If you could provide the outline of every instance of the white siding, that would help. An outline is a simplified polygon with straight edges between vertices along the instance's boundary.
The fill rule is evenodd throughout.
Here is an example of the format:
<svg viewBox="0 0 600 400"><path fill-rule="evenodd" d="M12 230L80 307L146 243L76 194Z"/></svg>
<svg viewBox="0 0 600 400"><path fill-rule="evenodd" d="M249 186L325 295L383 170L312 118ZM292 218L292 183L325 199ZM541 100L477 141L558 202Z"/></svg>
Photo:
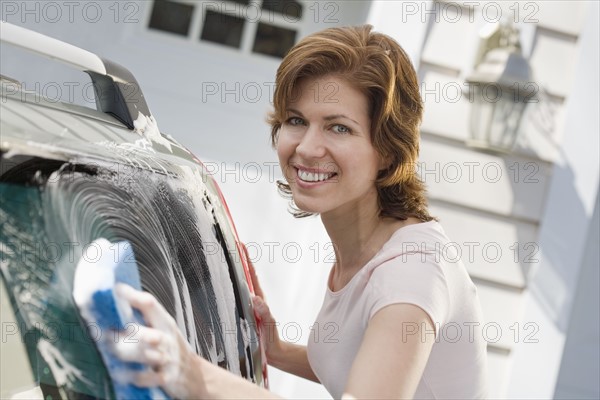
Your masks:
<svg viewBox="0 0 600 400"><path fill-rule="evenodd" d="M468 148L464 144L446 143L424 133L419 166L420 174L427 185L431 198L447 201L504 216L508 216L529 221L538 221L542 213L548 180L551 170L548 164L541 161L511 156L501 156L478 152Z"/></svg>
<svg viewBox="0 0 600 400"><path fill-rule="evenodd" d="M427 184L432 212L438 216L450 237L461 249L465 263L479 290L486 322L490 326L489 334L493 336L496 325L502 329L501 337L489 344L489 371L492 398L504 398L508 395L519 397L519 393L552 393L553 386L541 382L545 379L552 380L557 372L557 363L546 369L544 378L533 373L518 381L513 378L517 370L521 372L528 367L524 356L514 357L515 349L520 354L544 354L539 342L560 340L543 318L535 318L530 309L531 295L528 286L533 273L544 268L546 283L555 282L554 300L560 304L568 302L573 290L567 287L562 291L564 277L554 275L543 265L544 252L569 252L564 247L541 249L540 227L548 217L547 205L556 162L562 158L561 141L576 132L564 132L576 68L582 57L579 35L584 24L583 17L589 2L480 2L474 7L466 2L460 10L451 2L415 2L417 10L405 3L395 8L403 11L402 18L410 24L421 23L426 31L415 30L421 52L411 52L418 67L425 109L419 171ZM537 102L530 104L522 122L516 149L512 155L495 155L471 149L464 144L469 135L469 121L471 109L465 78L471 73L478 44L477 32L492 20L497 6L507 16L516 22L522 33L521 38L525 55L530 57L535 81L539 86ZM382 1L376 4L383 27L390 23L382 10L394 7ZM502 255L496 259L491 251L486 255L481 252L484 245L502 250ZM523 390L523 382L538 390ZM579 226L586 221L579 219L572 225ZM397 40L402 44L405 37L397 35ZM581 171L573 171L573 179L579 175ZM558 343L558 358L562 348Z"/></svg>
<svg viewBox="0 0 600 400"><path fill-rule="evenodd" d="M556 162L539 231L539 241L541 252L541 261L529 277L529 294L524 305L524 319L536 321L540 327L540 342L535 345L519 343L515 346L508 393L510 397L527 398L548 398L568 395L572 398L590 395L597 398L598 388L598 379L586 379L588 368L597 369L598 359L583 358L572 374L565 373L562 386L556 387L562 360L570 360L585 351L593 352L597 347L589 343L598 343L598 332L591 320L582 325L577 315L599 315L599 303L577 303L575 297L577 292L598 292L598 281L591 283L580 278L598 266L589 267L586 263L586 243L593 243L594 251L598 252L597 241L591 228L595 222L593 216L597 198L600 170L598 152L600 145L598 112L600 101L597 90L589 90L600 86L598 73L599 67L598 53L599 43L598 18L599 6L597 2L585 2L586 17L577 39L580 57L572 61L575 66L573 83L565 102L564 131L560 145L560 156ZM578 346L565 346L568 331L577 332L573 338L586 337ZM572 387L574 375L579 376L577 391Z"/></svg>
<svg viewBox="0 0 600 400"><path fill-rule="evenodd" d="M464 92L466 85L459 79L458 72L450 68L443 68L437 65L428 64L422 61L419 73L421 81L420 87L423 100L425 106L422 127L422 131L427 132L463 141L468 138L468 132L470 109L469 97Z"/></svg>
<svg viewBox="0 0 600 400"><path fill-rule="evenodd" d="M574 77L575 60L577 59L578 49L576 38L546 29L538 28L533 51L530 62L535 72L535 78L537 82L552 94L562 96L566 96L570 91Z"/></svg>
<svg viewBox="0 0 600 400"><path fill-rule="evenodd" d="M471 40L466 41L465 38L472 38L477 36L477 25L471 22L468 9L459 8L455 3L434 2L429 7L423 4L420 8L423 15L428 15L428 11L438 11L430 17L436 19L428 21L429 29L428 33L421 56L421 62L439 65L459 71L463 70L469 67L469 62L472 58L477 43ZM449 43L458 44L457 46L449 45Z"/></svg>

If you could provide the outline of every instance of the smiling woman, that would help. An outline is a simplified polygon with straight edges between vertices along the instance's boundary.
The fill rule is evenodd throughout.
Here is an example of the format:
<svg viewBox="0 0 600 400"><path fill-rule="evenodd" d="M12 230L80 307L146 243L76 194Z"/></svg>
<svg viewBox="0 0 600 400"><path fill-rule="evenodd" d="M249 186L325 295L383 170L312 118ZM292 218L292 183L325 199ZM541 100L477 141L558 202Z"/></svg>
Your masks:
<svg viewBox="0 0 600 400"><path fill-rule="evenodd" d="M312 94L316 106L323 107L337 105L344 109L340 102L350 102L345 96L350 93L355 99L352 104L355 109L344 111L356 118L360 115L364 116L362 131L384 162L385 169L380 167L376 184L381 215L402 219L413 217L425 222L432 219L427 210L424 187L415 170L419 149L419 128L423 110L416 73L408 57L401 47L389 36L372 32L366 28L356 29L331 29L316 34L302 41L291 50L278 69L276 90L274 94L274 111L270 116L272 145L277 146L280 129L289 116L290 107L304 90ZM290 186L281 182L279 188L283 195L291 196ZM311 214L297 209L296 217L307 216ZM320 79L321 84L315 81L307 84L309 77ZM350 121L360 125L355 119ZM344 116L343 110L338 116Z"/></svg>
<svg viewBox="0 0 600 400"><path fill-rule="evenodd" d="M319 215L335 249L335 263L331 269L322 308L317 316L308 346L301 346L281 340L254 271L250 268L256 296L252 302L266 330L266 353L269 364L285 371L323 384L334 398L482 398L486 396L486 344L478 329L482 320L477 291L459 257L444 257L441 251L450 241L437 221L428 212L424 186L417 176L415 167L419 151L419 126L423 112L416 74L406 54L392 38L372 31L370 26L328 29L303 39L285 57L277 72L273 112L270 116L272 142L277 151L286 182L278 182L280 192L291 198L294 216ZM276 395L251 385L188 351L181 340L151 340L149 336L140 340L154 356L141 354L135 361L153 366L152 372L140 375L136 381L141 386L161 385L173 396L199 398L272 397ZM126 299L149 319L161 313L159 304L143 293L130 290ZM157 328L163 324L157 320L151 335L171 335L170 331ZM179 343L168 350L153 342ZM457 335L445 335L449 328L460 329Z"/></svg>
<svg viewBox="0 0 600 400"><path fill-rule="evenodd" d="M376 208L377 193L373 184L379 170L383 168L382 162L371 142L370 121L367 98L345 80L333 75L320 78L303 80L298 86L293 100L289 102L285 121L281 125L277 146L280 164L285 167L285 177L294 195L294 201L297 207L307 212L323 214L343 205L345 209L358 209L370 203Z"/></svg>

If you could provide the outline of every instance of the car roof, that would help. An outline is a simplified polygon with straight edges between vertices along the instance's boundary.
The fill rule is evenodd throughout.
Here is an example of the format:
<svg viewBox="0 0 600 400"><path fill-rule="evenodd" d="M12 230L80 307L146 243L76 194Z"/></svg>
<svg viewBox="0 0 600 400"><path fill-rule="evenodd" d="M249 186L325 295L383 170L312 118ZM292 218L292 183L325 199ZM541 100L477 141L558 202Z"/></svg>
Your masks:
<svg viewBox="0 0 600 400"><path fill-rule="evenodd" d="M153 140L125 127L122 123L109 115L84 107L47 100L35 93L10 90L8 94L3 84L0 106L2 114L0 125L2 136L0 142L0 151L6 155L22 153L67 161L79 160L83 161L87 158L115 161L125 164L134 164L139 167L165 173L171 164L188 164L201 165L188 150L171 137L162 135L160 140Z"/></svg>

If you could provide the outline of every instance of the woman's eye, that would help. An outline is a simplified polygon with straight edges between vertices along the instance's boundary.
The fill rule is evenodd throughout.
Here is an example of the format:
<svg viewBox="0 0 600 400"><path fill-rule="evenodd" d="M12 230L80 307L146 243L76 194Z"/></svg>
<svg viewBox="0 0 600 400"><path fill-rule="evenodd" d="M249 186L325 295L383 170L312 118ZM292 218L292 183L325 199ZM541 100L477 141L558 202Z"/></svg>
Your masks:
<svg viewBox="0 0 600 400"><path fill-rule="evenodd" d="M339 125L335 125L331 128L337 133L343 134L346 133L351 133L351 130L347 127L343 125L341 125L337 124Z"/></svg>
<svg viewBox="0 0 600 400"><path fill-rule="evenodd" d="M297 117L292 117L287 120L287 121L289 124L294 126L297 125L303 125L304 123L304 122L301 118Z"/></svg>

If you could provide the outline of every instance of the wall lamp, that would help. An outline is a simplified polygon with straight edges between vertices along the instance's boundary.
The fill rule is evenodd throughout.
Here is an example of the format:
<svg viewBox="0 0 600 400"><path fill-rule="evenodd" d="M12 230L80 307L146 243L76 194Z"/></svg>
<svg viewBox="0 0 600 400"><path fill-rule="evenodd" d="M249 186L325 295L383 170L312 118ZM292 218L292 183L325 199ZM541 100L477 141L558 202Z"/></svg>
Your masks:
<svg viewBox="0 0 600 400"><path fill-rule="evenodd" d="M482 150L497 153L508 153L512 151L515 145L520 124L528 103L537 102L536 96L538 87L532 79L532 73L528 61L522 56L518 29L509 23L491 25L481 34L482 40L474 70L471 75L466 78L471 105L470 128L470 137L467 141L468 146Z"/></svg>

